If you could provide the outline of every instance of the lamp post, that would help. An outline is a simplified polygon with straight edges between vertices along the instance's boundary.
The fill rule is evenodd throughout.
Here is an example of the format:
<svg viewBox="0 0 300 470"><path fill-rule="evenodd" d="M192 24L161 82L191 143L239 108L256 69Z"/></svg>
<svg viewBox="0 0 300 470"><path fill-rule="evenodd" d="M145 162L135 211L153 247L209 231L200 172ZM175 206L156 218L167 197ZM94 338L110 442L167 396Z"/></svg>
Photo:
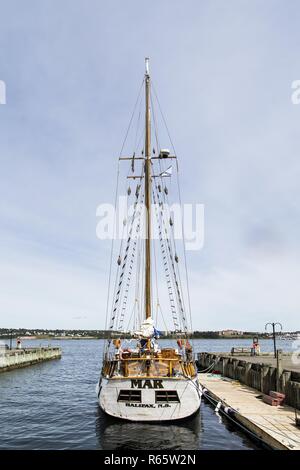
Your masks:
<svg viewBox="0 0 300 470"><path fill-rule="evenodd" d="M280 327L280 331L282 331L282 324L278 322L270 322L265 325L265 328L266 332L269 324L272 328L273 339L274 349L274 356L276 359L276 325L279 325Z"/></svg>

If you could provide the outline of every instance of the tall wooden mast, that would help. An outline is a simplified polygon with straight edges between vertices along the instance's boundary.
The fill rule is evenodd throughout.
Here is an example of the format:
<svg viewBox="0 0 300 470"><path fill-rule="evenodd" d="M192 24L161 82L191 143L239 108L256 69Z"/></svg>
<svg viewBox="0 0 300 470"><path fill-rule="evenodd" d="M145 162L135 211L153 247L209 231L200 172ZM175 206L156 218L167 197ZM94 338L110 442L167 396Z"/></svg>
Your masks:
<svg viewBox="0 0 300 470"><path fill-rule="evenodd" d="M145 197L146 219L146 229L145 252L146 257L145 264L145 310L146 318L151 318L151 127L150 104L150 86L149 63L149 59L145 58L145 64L146 68L145 73L145 136Z"/></svg>

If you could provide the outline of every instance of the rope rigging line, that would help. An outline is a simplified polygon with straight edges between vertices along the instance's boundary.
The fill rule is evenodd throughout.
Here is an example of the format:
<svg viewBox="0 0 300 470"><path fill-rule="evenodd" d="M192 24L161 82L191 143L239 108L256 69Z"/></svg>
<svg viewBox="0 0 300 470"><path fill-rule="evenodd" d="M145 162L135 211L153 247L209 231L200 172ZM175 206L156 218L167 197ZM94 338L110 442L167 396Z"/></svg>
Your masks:
<svg viewBox="0 0 300 470"><path fill-rule="evenodd" d="M136 249L137 237L134 238L134 243L131 255L130 265L125 288L125 293L123 297L123 304L122 309L120 313L120 303L119 305L119 309L117 309L116 322L114 322L118 325L117 329L122 330L124 322L125 313L128 297L129 288L133 266L135 254ZM142 187L140 183L138 183L135 191L136 201L134 207L134 211L131 222L131 226L130 230L129 235L132 235L132 232L135 220L137 206L139 197L141 196L141 200L138 204L143 204L144 195L141 189ZM129 253L129 246L127 246L125 251L126 261ZM120 298L123 294L123 281L121 287ZM140 216L139 221L136 232L138 232L140 228ZM143 167L142 172L140 177L142 180L143 174ZM127 245L130 244L131 239L127 241ZM121 245L120 252L122 252L122 247L123 239ZM121 317L119 319L119 312ZM123 268L126 269L126 266ZM128 175L130 171L129 169Z"/></svg>
<svg viewBox="0 0 300 470"><path fill-rule="evenodd" d="M139 125L141 110L139 112L135 140L135 145L134 147L132 160L134 160L134 156L137 149L143 136L144 130L142 129L141 135L138 142L137 141L138 132L139 128ZM123 227L120 247L119 254L120 257L123 249L124 232L125 226L127 224L123 224ZM117 280L119 276L119 270L117 270L116 275L115 288L113 298L116 298L116 294L118 286L117 281ZM131 193L131 189L129 185L129 187L126 191L127 195L126 204L127 212L126 212L128 215L128 200ZM119 310L118 308L117 313L115 320L116 320L115 323L118 324L119 322ZM133 169L132 164L131 165L131 169L130 167L128 168L127 177L129 176ZM128 286L126 286L125 301L126 303L127 301ZM137 185L136 196L138 190L140 193L141 185ZM142 101L142 97L141 95L140 102L140 108L141 108ZM122 293L123 284L122 282L121 287L121 291ZM128 278L127 283L128 284L129 280ZM142 87L144 82L143 80ZM127 191L130 189L130 192ZM142 179L142 175L141 173L141 177ZM136 104L137 106L137 101Z"/></svg>
<svg viewBox="0 0 300 470"><path fill-rule="evenodd" d="M131 314L128 321L128 324L127 324L125 332L129 330L129 326L132 318L134 314L135 304L132 309Z"/></svg>
<svg viewBox="0 0 300 470"><path fill-rule="evenodd" d="M110 296L110 290L112 271L113 250L114 244L114 237L115 239L114 235L112 238L111 245L110 265L109 269L108 290L107 297L106 312L105 325L105 329L107 329L108 317L109 304ZM117 202L117 198L119 183L119 161L118 163L117 180L116 187L114 205L115 211L116 209ZM115 231L115 227L116 217L114 217L113 233L113 235Z"/></svg>
<svg viewBox="0 0 300 470"><path fill-rule="evenodd" d="M118 269L117 267L115 278L114 289L112 299L114 299L116 298L116 294L118 287L118 280L120 275L120 271L121 267L118 261ZM118 260L119 262L119 258L121 261L121 256L123 248L123 242L125 238L125 231L126 225L123 221L122 228L121 241L119 251L119 256ZM129 196L127 193L126 204L126 209L128 213L128 200ZM112 315L112 310L111 312L111 317Z"/></svg>
<svg viewBox="0 0 300 470"><path fill-rule="evenodd" d="M141 120L141 116L142 98L142 94L140 98L139 110L137 122L135 138L134 145L134 147L133 151L136 152L138 144L139 144L138 138L138 134ZM144 79L142 84L143 85L144 83ZM143 130L144 132L144 129Z"/></svg>
<svg viewBox="0 0 300 470"><path fill-rule="evenodd" d="M179 282L181 293L182 291L181 297L183 306L183 310L186 311L184 298L183 291L183 285L181 281L181 277L178 263L176 261L175 270L177 270L177 274ZM151 94L151 100L153 112L153 118L155 133L156 143L159 148L159 141L157 128L157 124L155 112L155 108L153 100ZM171 235L171 244L173 245L175 256L177 252L176 244L173 227L172 226L170 231ZM161 186L162 187L164 186L163 179L162 175L166 168L162 170L161 161L162 160L158 160L159 164L160 172L159 170ZM163 191L162 194L164 204L165 203L170 207L169 199L168 194ZM178 181L178 165L176 166L177 172L177 183ZM172 179L172 174L169 180L171 185ZM190 316L191 329L192 329L191 314ZM175 149L173 145L173 149L175 156L176 154ZM182 205L180 202L180 206L182 209ZM187 292L188 290L188 285L187 286ZM169 137L171 142L170 135ZM187 285L188 283L188 278L187 281ZM181 221L182 223L182 216ZM172 141L171 144L172 146ZM177 162L177 157L176 160Z"/></svg>
<svg viewBox="0 0 300 470"><path fill-rule="evenodd" d="M133 321L133 330L137 330L138 328L138 323L140 318L140 314L139 309L140 309L139 302L139 292L140 284L139 280L140 276L141 254L141 237L140 237L136 239L137 243L136 249L137 255L137 257L135 275L135 284L134 303L133 314L134 312ZM131 319L130 317L126 330L127 329L128 330Z"/></svg>
<svg viewBox="0 0 300 470"><path fill-rule="evenodd" d="M129 288L130 284L133 267L134 260L135 256L139 230L140 230L140 213L139 216L138 223L136 227L136 232L133 244L130 261L129 264L129 269L127 277L127 281L125 291L125 293L123 297L123 302L119 323L118 330L122 330L123 325L124 321L124 317L127 304ZM135 220L133 215L131 226L130 234L132 234L134 223ZM140 204L143 204L143 196L142 196Z"/></svg>
<svg viewBox="0 0 300 470"><path fill-rule="evenodd" d="M145 79L143 78L133 110L131 116L128 126L126 130L124 139L119 154L117 169L117 178L115 194L114 203L115 212L116 210L118 193L119 189L120 162L119 158L121 157L128 136L138 103L140 99ZM107 296L106 308L105 325L105 329L107 329L108 321L108 316L110 301L111 295L110 297L111 287L112 270L112 266L114 247L114 238L115 240L114 233L115 235L116 218L114 218L113 229L113 235L112 239L110 252L111 252L110 256L109 271L108 281ZM103 350L103 357L104 357L109 348L111 341L107 340L106 346Z"/></svg>
<svg viewBox="0 0 300 470"><path fill-rule="evenodd" d="M188 329L187 327L183 304L182 299L181 291L181 287L178 282L176 271L174 263L174 259L171 246L169 240L168 235L168 231L166 225L162 207L163 207L160 200L159 192L157 192L157 196L159 204L160 210L160 214L166 237L166 244L168 249L169 255L169 259L171 264L173 277L174 280L178 303L180 311L181 322L184 329L186 333Z"/></svg>
<svg viewBox="0 0 300 470"><path fill-rule="evenodd" d="M163 265L165 273L168 290L168 292L170 303L171 311L173 319L175 330L179 330L179 325L176 311L174 296L172 290L172 286L168 264L166 256L166 249L163 237L162 236L162 230L159 218L159 215L157 206L156 201L155 194L153 191L153 196L155 211L156 216L158 225L159 233L159 238L161 249L163 260Z"/></svg>
<svg viewBox="0 0 300 470"><path fill-rule="evenodd" d="M144 83L144 79L143 77L142 83L139 90L138 96L135 103L127 129L125 135L119 156L120 157L121 157L129 132L135 113L137 107L141 94Z"/></svg>
<svg viewBox="0 0 300 470"><path fill-rule="evenodd" d="M175 329L178 332L180 324L178 323L178 319L175 305L175 301L170 276L170 272L167 259L167 252L169 252L171 265L173 269L173 276L175 287L176 292L177 290L177 300L179 308L182 314L182 308L181 297L177 280L176 275L174 271L174 264L172 258L172 253L170 245L167 240L164 239L162 235L162 226L160 220L161 218L163 221L163 214L162 209L159 209L160 205L157 205L155 193L153 190L153 196L154 204L157 220L159 231L159 237L162 254L164 267L168 289L169 296L172 316ZM165 232L167 235L167 231L165 227ZM159 211L161 216L159 218Z"/></svg>
<svg viewBox="0 0 300 470"><path fill-rule="evenodd" d="M158 317L159 301L158 282L157 268L156 257L155 243L153 243L154 264L155 279L156 293L156 311L155 324L158 325Z"/></svg>
<svg viewBox="0 0 300 470"><path fill-rule="evenodd" d="M112 331L114 324L114 323L117 313L118 307L118 303L120 298L121 288L123 283L124 275L126 267L128 257L128 253L130 245L133 227L133 223L134 221L140 194L140 190L136 190L136 198L134 203L134 207L132 221L129 233L125 250L125 254L123 259L123 263L120 274L119 279L118 289L116 293L115 301L113 306L113 310L111 319L110 328ZM136 187L140 189L139 185Z"/></svg>
<svg viewBox="0 0 300 470"><path fill-rule="evenodd" d="M159 222L159 216L158 218L159 232L161 248L162 252L164 267L165 267L166 277L168 284L168 290L171 297L171 311L173 312L175 308L175 305L173 305L174 299L172 298L173 294L171 291L171 286L170 275L166 268L168 267L165 254L166 250L164 241L162 237L162 230L161 226ZM151 101L153 113L152 112L155 134L157 149L160 148L158 135L154 104L152 98L151 94ZM163 180L162 176L161 176L163 172L160 159L158 160L159 164L159 171L161 183L161 187L163 187ZM175 254L176 252L176 247L174 235L171 229L171 238L173 239L174 249ZM175 326L175 330L179 329L178 319L176 318ZM165 192L163 193L164 198L168 198ZM159 200L159 195L156 188L155 189ZM153 197L155 200L155 193L153 193ZM171 176L170 179L171 181ZM156 203L155 206L156 208Z"/></svg>
<svg viewBox="0 0 300 470"><path fill-rule="evenodd" d="M154 85L152 80L152 87L158 106L159 110L167 132L173 151L176 156L177 183L179 200L180 206L182 209L182 201L180 188L179 177L179 173L178 160L176 150L173 142L171 136L161 105ZM184 223L182 217L182 228L181 226L183 241L183 248L184 258L185 272L186 284L188 303L188 308L190 325L192 331L192 321L191 306L191 302L189 286L189 279L187 265L187 259L185 245L185 240ZM153 122L156 122L155 118ZM152 106L154 110L154 106L152 105ZM154 116L154 111L153 114ZM159 163L160 165L160 160Z"/></svg>

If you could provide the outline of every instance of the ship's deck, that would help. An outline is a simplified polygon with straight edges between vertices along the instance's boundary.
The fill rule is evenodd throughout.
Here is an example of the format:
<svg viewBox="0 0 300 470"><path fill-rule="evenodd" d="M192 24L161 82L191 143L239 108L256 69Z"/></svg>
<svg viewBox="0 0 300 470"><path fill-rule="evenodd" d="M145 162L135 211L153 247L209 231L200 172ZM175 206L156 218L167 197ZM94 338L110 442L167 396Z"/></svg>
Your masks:
<svg viewBox="0 0 300 470"><path fill-rule="evenodd" d="M180 354L176 353L175 350L161 350L160 352L132 353L129 352L125 353L112 355L104 362L102 374L111 378L119 378L123 377L128 378L170 378L195 377L197 373L195 364L192 357L188 359Z"/></svg>

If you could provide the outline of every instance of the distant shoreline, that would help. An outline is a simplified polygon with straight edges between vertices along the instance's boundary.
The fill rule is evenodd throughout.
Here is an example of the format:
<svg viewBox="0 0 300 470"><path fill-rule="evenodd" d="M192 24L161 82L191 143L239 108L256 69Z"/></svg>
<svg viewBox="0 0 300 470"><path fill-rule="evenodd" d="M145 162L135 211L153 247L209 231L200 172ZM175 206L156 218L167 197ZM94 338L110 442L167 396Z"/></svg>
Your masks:
<svg viewBox="0 0 300 470"><path fill-rule="evenodd" d="M106 338L90 336L76 337L66 337L60 336L54 337L56 336L39 335L41 336L18 336L18 337L21 341L32 340L88 340L95 339L93 340L100 339L106 339ZM10 336L0 336L0 340L10 340ZM17 339L14 335L13 340Z"/></svg>
<svg viewBox="0 0 300 470"><path fill-rule="evenodd" d="M102 339L103 340L116 338L116 336L111 337L107 335L108 336L83 336L79 337L73 336L75 337L69 336L55 336L39 335L34 336L18 336L22 341L31 340L98 340ZM196 336L192 335L188 338L192 339L209 340L252 340L254 336L225 336L227 337L215 336L210 337L204 336ZM179 337L172 336L161 336L160 339L171 340L175 340ZM263 339L267 340L272 339L268 337L256 335L260 340L264 340ZM10 340L10 336L0 336L0 340ZM123 339L129 339L132 337L128 336ZM16 338L14 335L13 339L15 340Z"/></svg>

